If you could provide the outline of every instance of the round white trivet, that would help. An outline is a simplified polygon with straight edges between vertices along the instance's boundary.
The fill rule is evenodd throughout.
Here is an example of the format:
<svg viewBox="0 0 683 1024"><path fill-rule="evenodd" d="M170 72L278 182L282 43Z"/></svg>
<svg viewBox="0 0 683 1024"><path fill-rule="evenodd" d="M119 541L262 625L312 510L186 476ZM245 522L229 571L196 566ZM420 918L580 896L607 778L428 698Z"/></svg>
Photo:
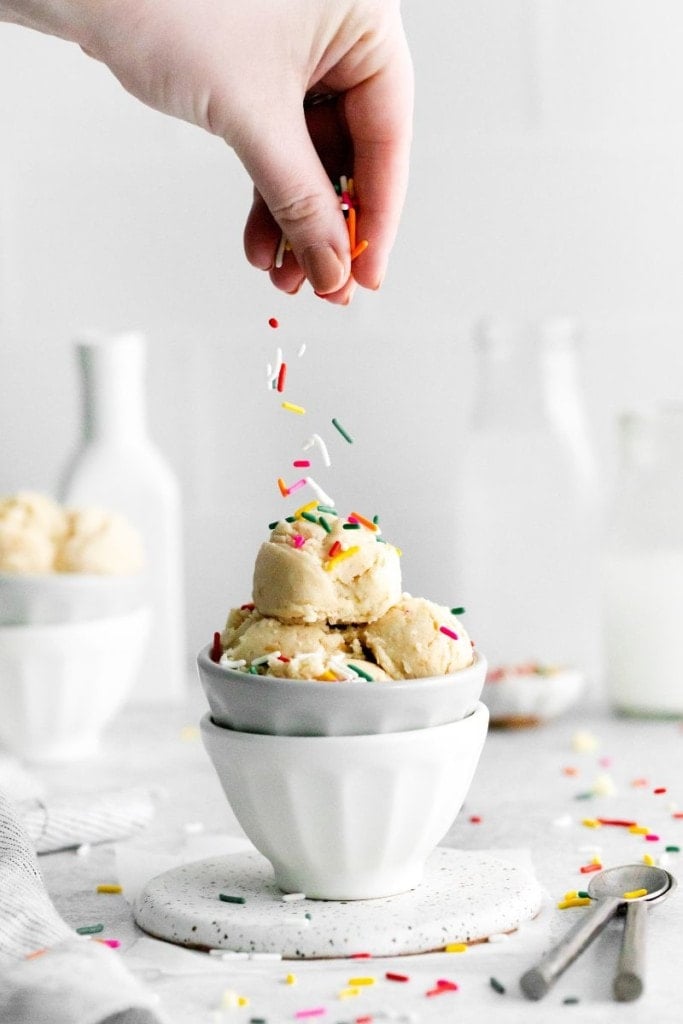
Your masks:
<svg viewBox="0 0 683 1024"><path fill-rule="evenodd" d="M135 904L136 923L151 935L184 946L230 950L245 953L275 953L289 959L345 957L364 951L376 956L413 954L443 949L447 944L479 942L494 934L511 931L538 913L544 895L535 879L515 865L482 852L437 848L428 860L422 885L406 893L379 899L355 901L283 900L268 861L255 851L199 861L171 869L148 882ZM244 898L244 903L222 902L220 894Z"/></svg>

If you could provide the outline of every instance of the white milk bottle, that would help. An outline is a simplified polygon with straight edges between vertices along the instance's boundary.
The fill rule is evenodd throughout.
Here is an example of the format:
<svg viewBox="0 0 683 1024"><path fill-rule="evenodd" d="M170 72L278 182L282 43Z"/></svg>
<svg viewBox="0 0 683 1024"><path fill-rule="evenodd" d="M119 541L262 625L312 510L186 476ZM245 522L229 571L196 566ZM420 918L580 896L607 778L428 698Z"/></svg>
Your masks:
<svg viewBox="0 0 683 1024"><path fill-rule="evenodd" d="M604 560L604 618L607 690L614 708L625 713L650 716L683 716L683 403L624 413L620 421L621 459Z"/></svg>
<svg viewBox="0 0 683 1024"><path fill-rule="evenodd" d="M76 340L83 387L83 440L66 472L61 491L62 500L69 505L97 505L125 516L140 531L145 549L147 581L152 617L150 637L136 692L130 698L136 703L177 702L183 698L187 677L181 529L181 493L174 473L147 432L145 384L145 338L135 332L104 337L88 336Z"/></svg>
<svg viewBox="0 0 683 1024"><path fill-rule="evenodd" d="M600 500L596 462L583 405L576 358L576 328L570 320L554 320L539 324L487 320L477 329L478 386L469 429L464 440L456 523L458 591L467 607L472 631L489 661L490 679L503 672L556 668L575 669L595 683L600 668L599 575Z"/></svg>

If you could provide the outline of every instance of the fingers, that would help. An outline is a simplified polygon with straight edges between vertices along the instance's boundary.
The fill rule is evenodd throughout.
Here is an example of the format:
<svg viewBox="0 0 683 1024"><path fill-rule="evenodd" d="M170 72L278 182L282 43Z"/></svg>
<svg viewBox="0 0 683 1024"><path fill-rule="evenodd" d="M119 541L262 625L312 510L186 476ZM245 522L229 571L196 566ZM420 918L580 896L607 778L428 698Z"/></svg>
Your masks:
<svg viewBox="0 0 683 1024"><path fill-rule="evenodd" d="M410 57L406 46L402 41L392 60L376 75L348 91L344 98L344 111L354 150L353 176L359 204L357 238L369 240L368 249L353 262L352 273L357 282L366 288L379 288L384 276L390 251L396 236L408 181L410 147L412 135L413 79Z"/></svg>
<svg viewBox="0 0 683 1024"><path fill-rule="evenodd" d="M296 277L291 265L293 259L317 293L325 296L339 293L350 276L350 257L348 235L335 190L321 162L309 133L300 100L285 104L281 99L277 105L278 119L270 118L269 123L252 132L246 140L235 144L235 148L250 174L260 197L253 205L245 231L245 248L250 261L263 269L271 268L271 275L278 287L289 285ZM280 233L284 234L292 249L279 270L273 266Z"/></svg>

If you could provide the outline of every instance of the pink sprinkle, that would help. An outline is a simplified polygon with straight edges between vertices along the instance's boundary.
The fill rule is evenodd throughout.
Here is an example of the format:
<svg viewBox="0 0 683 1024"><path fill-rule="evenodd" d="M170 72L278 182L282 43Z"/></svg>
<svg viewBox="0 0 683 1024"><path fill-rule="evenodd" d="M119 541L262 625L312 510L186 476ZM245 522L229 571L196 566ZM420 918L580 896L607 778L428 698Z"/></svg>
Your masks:
<svg viewBox="0 0 683 1024"><path fill-rule="evenodd" d="M600 757L598 763L603 767L610 767L612 764L612 758L608 756L603 756L605 757Z"/></svg>
<svg viewBox="0 0 683 1024"><path fill-rule="evenodd" d="M355 517L351 515L350 514L347 518L347 522L351 524L355 524L359 522L359 520Z"/></svg>
<svg viewBox="0 0 683 1024"><path fill-rule="evenodd" d="M317 1007L298 1011L294 1015L296 1019L300 1019L323 1015L327 1012L325 1007Z"/></svg>
<svg viewBox="0 0 683 1024"><path fill-rule="evenodd" d="M660 839L659 835L653 834L648 834L644 837L646 841L651 842L656 842L660 840Z"/></svg>
<svg viewBox="0 0 683 1024"><path fill-rule="evenodd" d="M438 979L435 985L439 988L442 988L446 990L455 991L458 989L458 985L450 980L444 979Z"/></svg>
<svg viewBox="0 0 683 1024"><path fill-rule="evenodd" d="M310 460L293 460L293 466L299 468L306 468L311 466Z"/></svg>
<svg viewBox="0 0 683 1024"><path fill-rule="evenodd" d="M452 639L458 641L458 635L447 627L445 626L441 626L439 631L448 636Z"/></svg>
<svg viewBox="0 0 683 1024"><path fill-rule="evenodd" d="M98 941L102 942L101 943L113 949L118 949L121 945L120 940L112 939L103 939Z"/></svg>
<svg viewBox="0 0 683 1024"><path fill-rule="evenodd" d="M289 495L302 487L306 484L306 478L302 478L287 488Z"/></svg>
<svg viewBox="0 0 683 1024"><path fill-rule="evenodd" d="M297 534L293 538L293 543L296 548L301 548L305 542L306 538L301 535Z"/></svg>

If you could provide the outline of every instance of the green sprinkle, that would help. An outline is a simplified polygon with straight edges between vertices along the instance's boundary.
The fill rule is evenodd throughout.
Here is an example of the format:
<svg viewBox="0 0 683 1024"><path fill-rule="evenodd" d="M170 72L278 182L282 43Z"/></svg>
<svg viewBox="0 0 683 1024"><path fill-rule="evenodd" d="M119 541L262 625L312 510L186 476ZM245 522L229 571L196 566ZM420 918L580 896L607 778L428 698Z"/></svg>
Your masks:
<svg viewBox="0 0 683 1024"><path fill-rule="evenodd" d="M219 895L219 900L227 903L236 904L245 904L246 900L244 896L239 896L221 893Z"/></svg>
<svg viewBox="0 0 683 1024"><path fill-rule="evenodd" d="M592 898L589 893L588 891L585 891L581 890L583 891L578 891L577 894L578 898Z"/></svg>
<svg viewBox="0 0 683 1024"><path fill-rule="evenodd" d="M384 537L376 536L376 541L382 543L387 543L387 542Z"/></svg>
<svg viewBox="0 0 683 1024"><path fill-rule="evenodd" d="M293 523L297 520L295 516L289 516L287 517L286 517L285 521L289 523Z"/></svg>
<svg viewBox="0 0 683 1024"><path fill-rule="evenodd" d="M304 916L304 917L310 921L311 919L312 921L312 915L310 912L306 912Z"/></svg>
<svg viewBox="0 0 683 1024"><path fill-rule="evenodd" d="M353 439L343 427L336 418L332 418L332 423L333 425L345 440L349 443L353 443Z"/></svg>
<svg viewBox="0 0 683 1024"><path fill-rule="evenodd" d="M279 522L279 520L278 520L268 524L269 531L275 529Z"/></svg>
<svg viewBox="0 0 683 1024"><path fill-rule="evenodd" d="M332 532L332 528L324 517L320 516L318 519L319 523L328 534Z"/></svg>
<svg viewBox="0 0 683 1024"><path fill-rule="evenodd" d="M563 1004L568 1005L575 1005L579 1003L579 998L571 996L563 999Z"/></svg>
<svg viewBox="0 0 683 1024"><path fill-rule="evenodd" d="M358 523L343 523L343 530L356 530L361 528L361 525Z"/></svg>
<svg viewBox="0 0 683 1024"><path fill-rule="evenodd" d="M494 990L500 994L504 994L506 990L504 985L494 977L490 977L490 985Z"/></svg>
<svg viewBox="0 0 683 1024"><path fill-rule="evenodd" d="M587 792L579 793L575 795L574 799L579 800L586 800L591 798L595 795L589 791Z"/></svg>
<svg viewBox="0 0 683 1024"><path fill-rule="evenodd" d="M465 608L463 607L455 607L450 609L451 614L457 616L461 615L465 613Z"/></svg>
<svg viewBox="0 0 683 1024"><path fill-rule="evenodd" d="M376 525L378 525L380 520L379 519L379 515L375 514L372 518L372 522Z"/></svg>
<svg viewBox="0 0 683 1024"><path fill-rule="evenodd" d="M104 929L104 924L98 924L83 926L76 928L77 934L82 935L91 935L101 933Z"/></svg>
<svg viewBox="0 0 683 1024"><path fill-rule="evenodd" d="M318 523L318 517L314 515L314 514L310 512L305 511L301 513L301 518L313 523Z"/></svg>
<svg viewBox="0 0 683 1024"><path fill-rule="evenodd" d="M255 666L251 665L248 670L248 674L250 674L259 675L258 670Z"/></svg>
<svg viewBox="0 0 683 1024"><path fill-rule="evenodd" d="M367 681L374 681L372 676L365 671L366 670L361 669L355 665L349 663L348 667L362 678Z"/></svg>
<svg viewBox="0 0 683 1024"><path fill-rule="evenodd" d="M338 516L338 512L333 508L327 505L319 504L317 507L318 511L331 515Z"/></svg>
<svg viewBox="0 0 683 1024"><path fill-rule="evenodd" d="M257 1017L253 1017L249 1019L249 1024L267 1024L266 1018Z"/></svg>
<svg viewBox="0 0 683 1024"><path fill-rule="evenodd" d="M670 845L665 847L665 852L676 852L676 853L680 852L680 846L676 845Z"/></svg>

